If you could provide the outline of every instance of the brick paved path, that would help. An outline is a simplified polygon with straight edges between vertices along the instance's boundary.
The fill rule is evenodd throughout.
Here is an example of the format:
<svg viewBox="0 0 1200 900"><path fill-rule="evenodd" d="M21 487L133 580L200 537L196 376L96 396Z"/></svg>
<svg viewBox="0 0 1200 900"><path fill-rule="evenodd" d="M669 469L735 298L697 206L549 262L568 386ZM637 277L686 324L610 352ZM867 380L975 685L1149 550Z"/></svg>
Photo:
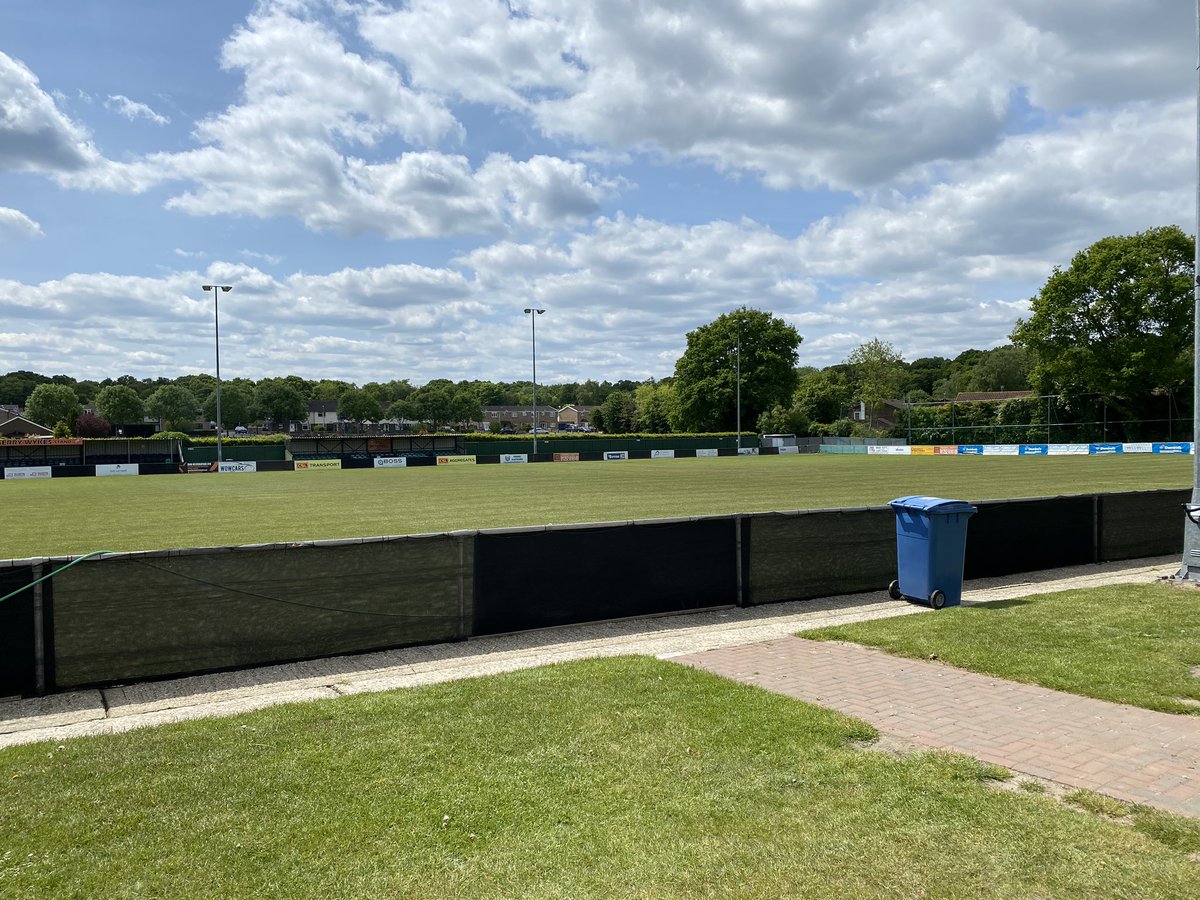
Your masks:
<svg viewBox="0 0 1200 900"><path fill-rule="evenodd" d="M905 659L862 647L791 637L673 657L675 661L855 716L875 726L882 733L934 748L955 751L1026 774L1187 815L1200 816L1200 719L1123 706L964 671L937 663Z"/></svg>

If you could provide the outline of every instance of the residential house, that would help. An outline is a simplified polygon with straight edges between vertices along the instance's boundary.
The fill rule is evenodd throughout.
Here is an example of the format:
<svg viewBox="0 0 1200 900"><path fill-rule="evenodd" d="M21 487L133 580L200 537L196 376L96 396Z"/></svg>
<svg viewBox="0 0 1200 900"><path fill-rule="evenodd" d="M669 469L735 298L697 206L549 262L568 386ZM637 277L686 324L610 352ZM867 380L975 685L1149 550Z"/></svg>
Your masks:
<svg viewBox="0 0 1200 900"><path fill-rule="evenodd" d="M592 406L567 405L558 411L558 424L577 427L588 424L593 411L598 407Z"/></svg>
<svg viewBox="0 0 1200 900"><path fill-rule="evenodd" d="M533 406L487 406L483 408L482 431L490 431L493 424L498 424L502 431L524 432L533 428ZM537 410L537 426L551 430L557 430L558 411L555 407L538 405Z"/></svg>
<svg viewBox="0 0 1200 900"><path fill-rule="evenodd" d="M339 418L338 414L339 400L325 400L311 401L307 403L308 413L305 423L307 431L315 431L317 425L321 426L321 431L328 431L337 430L339 426Z"/></svg>

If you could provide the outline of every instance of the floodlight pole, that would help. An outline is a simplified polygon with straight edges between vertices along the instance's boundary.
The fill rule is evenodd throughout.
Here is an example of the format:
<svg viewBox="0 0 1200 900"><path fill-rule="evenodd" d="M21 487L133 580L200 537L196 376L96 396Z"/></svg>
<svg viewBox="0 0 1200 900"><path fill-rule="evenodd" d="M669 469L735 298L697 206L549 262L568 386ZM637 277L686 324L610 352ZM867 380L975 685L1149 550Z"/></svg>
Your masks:
<svg viewBox="0 0 1200 900"><path fill-rule="evenodd" d="M1200 506L1200 454L1196 453L1200 445L1200 157L1197 161L1196 232L1196 243L1194 260L1193 311L1194 344L1193 355L1194 374L1193 383L1193 441L1192 445L1193 465L1193 490L1185 521L1183 557L1180 570L1177 577L1182 580L1200 581L1200 525L1192 516L1200 516L1195 510ZM1196 146L1200 151L1200 0L1196 2L1197 71Z"/></svg>
<svg viewBox="0 0 1200 900"><path fill-rule="evenodd" d="M741 321L739 318L736 352L736 426L737 436L736 440L737 454L740 457L741 445L741 405L740 392L741 370Z"/></svg>
<svg viewBox="0 0 1200 900"><path fill-rule="evenodd" d="M532 375L533 425L532 429L533 441L533 455L537 455L537 430L538 426L537 415L536 390L536 317L545 313L545 309L533 308L525 308L523 313L530 315L532 344Z"/></svg>
<svg viewBox="0 0 1200 900"><path fill-rule="evenodd" d="M214 325L216 372L216 415L217 445L217 458L218 466L223 460L221 405L221 387L219 341L219 293L232 291L232 285L201 285L204 292L212 291L214 300Z"/></svg>

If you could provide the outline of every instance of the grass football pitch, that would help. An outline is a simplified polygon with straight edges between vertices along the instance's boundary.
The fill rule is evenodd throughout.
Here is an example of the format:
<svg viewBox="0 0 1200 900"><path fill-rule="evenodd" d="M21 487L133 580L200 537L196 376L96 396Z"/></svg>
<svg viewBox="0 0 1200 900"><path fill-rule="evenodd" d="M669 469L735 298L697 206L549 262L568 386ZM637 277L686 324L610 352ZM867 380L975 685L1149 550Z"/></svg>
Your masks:
<svg viewBox="0 0 1200 900"><path fill-rule="evenodd" d="M1023 458L813 455L521 465L456 466L214 475L173 475L0 482L0 559L76 554L99 550L126 551L438 532L451 530L591 522L781 510L872 506L903 495L925 494L974 501L993 499L1188 487L1192 481L1192 458L1154 455Z"/></svg>

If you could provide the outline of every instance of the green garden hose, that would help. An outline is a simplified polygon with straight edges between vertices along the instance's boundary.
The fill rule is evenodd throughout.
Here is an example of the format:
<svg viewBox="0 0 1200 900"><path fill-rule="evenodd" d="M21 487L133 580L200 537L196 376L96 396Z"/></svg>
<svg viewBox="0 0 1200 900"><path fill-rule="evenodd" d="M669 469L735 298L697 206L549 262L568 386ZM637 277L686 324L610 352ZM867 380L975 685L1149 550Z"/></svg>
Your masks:
<svg viewBox="0 0 1200 900"><path fill-rule="evenodd" d="M0 602L3 602L42 582L47 580L73 566L78 563L90 558L107 554L112 553L112 551L95 551L76 558L66 565L22 587L7 594L0 598Z"/></svg>

